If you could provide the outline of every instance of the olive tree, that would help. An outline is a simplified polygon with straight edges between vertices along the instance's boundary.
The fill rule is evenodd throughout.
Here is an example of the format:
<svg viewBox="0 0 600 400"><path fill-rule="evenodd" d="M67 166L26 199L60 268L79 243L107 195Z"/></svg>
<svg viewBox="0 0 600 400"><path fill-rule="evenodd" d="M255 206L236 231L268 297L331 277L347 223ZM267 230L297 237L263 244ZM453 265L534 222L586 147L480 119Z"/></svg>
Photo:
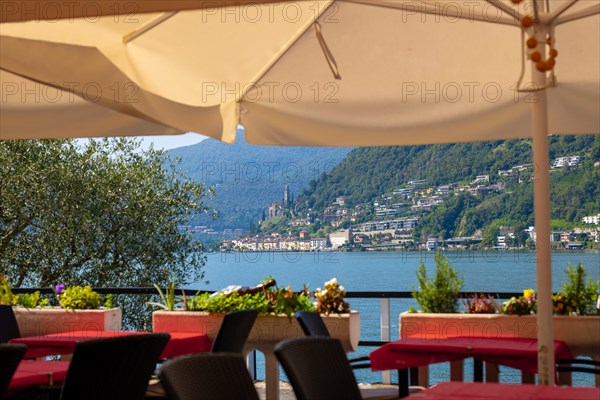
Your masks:
<svg viewBox="0 0 600 400"><path fill-rule="evenodd" d="M48 287L58 283L116 287L163 285L174 276L183 284L203 279L204 258L202 244L194 239L186 228L193 215L209 211L204 202L204 197L213 193L201 184L192 181L178 167L178 161L168 159L163 151L139 149L139 140L119 138L115 139L92 140L84 144L71 140L0 141L0 273L6 275L14 286Z"/></svg>

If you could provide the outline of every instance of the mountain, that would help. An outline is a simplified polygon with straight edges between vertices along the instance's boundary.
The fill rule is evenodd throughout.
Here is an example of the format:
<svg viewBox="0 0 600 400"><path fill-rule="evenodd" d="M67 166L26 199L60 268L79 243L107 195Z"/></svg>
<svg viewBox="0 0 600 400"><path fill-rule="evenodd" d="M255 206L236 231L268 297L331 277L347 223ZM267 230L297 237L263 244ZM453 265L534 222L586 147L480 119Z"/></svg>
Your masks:
<svg viewBox="0 0 600 400"><path fill-rule="evenodd" d="M168 157L181 159L180 168L188 172L191 178L208 186L215 187L216 198L208 202L211 207L219 212L219 218L213 221L206 216L199 216L194 221L194 225L205 225L218 231L240 228L245 230L262 217L262 212L274 201L282 201L285 186L288 185L292 196L296 195L305 188L309 181L317 178L334 167L344 158L351 148L281 147L248 145L244 138L243 131L239 130L237 135L236 144L229 145L213 139L207 139L194 145L173 149L167 152Z"/></svg>
<svg viewBox="0 0 600 400"><path fill-rule="evenodd" d="M299 211L310 212L317 218L331 212L326 210L332 206L338 196L348 196L344 205L357 216L356 223L391 217L375 217L376 202L380 208L382 203L402 210L397 216L416 214L409 209L416 197L402 199L392 192L396 189L410 187L409 181L421 181L422 187L434 190L441 185L450 185L455 188L464 187L466 192L455 191L440 204L417 214L421 218L416 234L438 234L445 238L461 235L469 235L494 223L506 222L521 226L533 225L533 217L532 150L531 140L511 140L505 141L419 146L360 148L353 149L342 162L328 173L310 182L307 189L297 196L296 205ZM600 135L581 135L577 136L550 136L550 161L566 156L579 156L578 165L552 169L551 177L552 219L579 225L583 216L600 212L600 168L597 164L600 159ZM502 188L480 196L471 196L466 188L478 186L474 182L478 176L487 176L489 187ZM524 168L502 177L498 172L510 170L517 166Z"/></svg>

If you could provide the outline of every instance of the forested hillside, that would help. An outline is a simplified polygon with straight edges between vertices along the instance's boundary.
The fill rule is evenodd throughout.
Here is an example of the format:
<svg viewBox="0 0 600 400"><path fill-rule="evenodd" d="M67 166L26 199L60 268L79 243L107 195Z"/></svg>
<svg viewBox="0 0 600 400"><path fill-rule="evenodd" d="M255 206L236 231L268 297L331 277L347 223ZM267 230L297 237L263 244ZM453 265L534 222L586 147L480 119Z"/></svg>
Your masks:
<svg viewBox="0 0 600 400"><path fill-rule="evenodd" d="M282 200L285 185L289 185L292 195L297 195L313 179L337 165L351 149L347 148L321 148L260 146L250 145L245 142L243 133L239 131L236 143L231 146L215 140L207 139L195 145L170 150L167 155L181 159L180 168L189 172L190 178L216 188L216 199L207 202L211 207L219 212L219 218L213 221L204 216L196 217L193 224L206 225L218 231L228 228L233 229L239 228L245 229L262 217L262 213L272 202Z"/></svg>
<svg viewBox="0 0 600 400"><path fill-rule="evenodd" d="M492 224L509 223L520 226L533 225L533 188L531 180L531 171L508 178L499 175L499 171L532 162L531 140L511 140L507 141L404 147L356 148L337 167L310 183L308 189L298 196L296 203L301 212L311 209L315 215L322 214L326 208L335 202L337 196L347 196L346 207L352 207L361 204L367 208L387 193L391 193L394 189L406 186L409 181L426 180L426 186L433 187L451 184L458 185L471 183L477 176L489 175L489 184L501 184L504 189L485 196L472 196L468 194L452 194L441 204L422 214L417 233L436 233L445 238L462 235L469 235ZM552 169L551 179L552 217L556 223L580 223L583 216L600 212L600 167L594 167L594 163L600 161L600 135L583 135L579 136L551 136L550 141L550 162L558 157L577 155L583 160L576 166ZM362 220L375 219L372 212L361 216Z"/></svg>

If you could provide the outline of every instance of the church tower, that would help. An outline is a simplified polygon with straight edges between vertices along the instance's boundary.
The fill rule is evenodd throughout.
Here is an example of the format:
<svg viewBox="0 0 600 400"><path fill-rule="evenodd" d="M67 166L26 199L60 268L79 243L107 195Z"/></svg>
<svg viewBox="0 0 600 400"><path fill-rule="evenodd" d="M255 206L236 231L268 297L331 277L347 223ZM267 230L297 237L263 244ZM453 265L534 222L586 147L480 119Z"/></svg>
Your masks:
<svg viewBox="0 0 600 400"><path fill-rule="evenodd" d="M287 185L285 185L283 203L283 207L286 208L289 206L290 202L290 197L289 186Z"/></svg>

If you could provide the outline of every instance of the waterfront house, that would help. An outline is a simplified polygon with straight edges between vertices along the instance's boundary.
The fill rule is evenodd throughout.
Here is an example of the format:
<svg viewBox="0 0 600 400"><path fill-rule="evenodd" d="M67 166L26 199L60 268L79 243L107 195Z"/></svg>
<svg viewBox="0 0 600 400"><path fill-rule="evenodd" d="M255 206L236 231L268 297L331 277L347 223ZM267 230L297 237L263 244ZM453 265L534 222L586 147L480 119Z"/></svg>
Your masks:
<svg viewBox="0 0 600 400"><path fill-rule="evenodd" d="M343 230L332 233L331 233L329 238L333 249L336 249L343 246L344 245L349 243L351 238L351 230L349 229L347 230Z"/></svg>

